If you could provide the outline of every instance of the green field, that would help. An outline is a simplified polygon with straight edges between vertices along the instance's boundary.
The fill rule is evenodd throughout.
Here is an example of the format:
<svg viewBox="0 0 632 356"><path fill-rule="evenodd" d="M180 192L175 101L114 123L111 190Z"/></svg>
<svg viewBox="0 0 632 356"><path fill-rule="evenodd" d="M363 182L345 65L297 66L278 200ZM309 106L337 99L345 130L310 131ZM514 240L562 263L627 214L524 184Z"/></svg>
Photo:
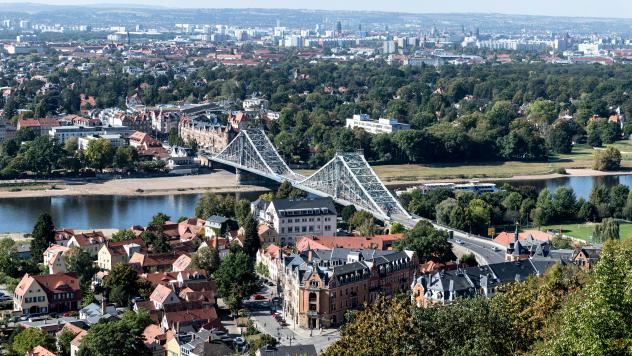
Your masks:
<svg viewBox="0 0 632 356"><path fill-rule="evenodd" d="M462 162L429 164L372 165L373 169L386 184L405 184L431 180L452 179L510 178L516 176L524 176L541 175L555 173L558 168L573 169L592 169L595 149L585 144L574 146L570 154L551 154L547 162L522 162L518 161L496 162ZM609 146L617 147L622 153L622 170L632 170L632 141L620 141ZM298 172L304 175L309 175L315 170L299 170Z"/></svg>
<svg viewBox="0 0 632 356"><path fill-rule="evenodd" d="M573 237L574 238L592 242L592 236L594 229L595 223L585 223L583 224L572 224L552 225L546 226L541 228L541 230L554 229L562 229L564 235ZM620 235L621 239L626 239L632 237L632 223L620 223Z"/></svg>

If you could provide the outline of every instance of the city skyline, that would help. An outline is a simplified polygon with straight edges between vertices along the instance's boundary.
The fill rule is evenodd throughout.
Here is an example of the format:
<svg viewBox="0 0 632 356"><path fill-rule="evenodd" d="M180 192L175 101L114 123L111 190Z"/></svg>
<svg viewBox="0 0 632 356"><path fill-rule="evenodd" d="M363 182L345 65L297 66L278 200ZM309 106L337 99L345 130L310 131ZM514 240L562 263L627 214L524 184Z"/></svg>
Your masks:
<svg viewBox="0 0 632 356"><path fill-rule="evenodd" d="M579 17L630 18L632 13L632 3L624 0L608 0L601 2L564 0L552 2L544 0L534 0L527 3L523 2L491 0L483 0L475 2L460 0L438 3L412 3L403 1L384 3L385 2L350 0L343 3L331 0L324 0L317 3L304 1L274 0L263 2L252 0L240 0L236 1L220 0L210 2L203 0L193 0L173 6L173 2L164 0L146 0L141 3L127 0L111 0L107 1L93 0L84 1L74 0L42 0L30 2L22 2L11 0L0 0L0 4L18 4L22 3L56 5L110 5L119 6L123 5L158 6L169 8L276 8L322 10L382 11L389 12L430 13L491 13L544 16Z"/></svg>

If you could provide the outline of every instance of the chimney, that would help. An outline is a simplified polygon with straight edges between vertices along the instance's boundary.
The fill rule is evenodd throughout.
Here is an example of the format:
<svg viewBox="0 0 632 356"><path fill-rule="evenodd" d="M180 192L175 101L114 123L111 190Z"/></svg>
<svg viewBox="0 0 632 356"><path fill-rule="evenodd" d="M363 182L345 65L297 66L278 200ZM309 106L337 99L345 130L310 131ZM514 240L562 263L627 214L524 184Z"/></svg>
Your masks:
<svg viewBox="0 0 632 356"><path fill-rule="evenodd" d="M106 313L107 304L105 303L107 302L105 296L104 296L101 301L101 315L105 315Z"/></svg>

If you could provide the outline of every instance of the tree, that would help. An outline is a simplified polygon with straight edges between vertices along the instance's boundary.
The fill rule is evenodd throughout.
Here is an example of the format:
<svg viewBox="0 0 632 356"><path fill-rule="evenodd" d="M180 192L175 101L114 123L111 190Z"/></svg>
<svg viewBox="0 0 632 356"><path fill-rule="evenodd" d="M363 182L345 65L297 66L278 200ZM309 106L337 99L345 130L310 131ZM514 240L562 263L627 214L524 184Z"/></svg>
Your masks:
<svg viewBox="0 0 632 356"><path fill-rule="evenodd" d="M460 263L461 263L469 267L473 267L478 266L478 263L474 254L470 253L466 254L464 254L460 259Z"/></svg>
<svg viewBox="0 0 632 356"><path fill-rule="evenodd" d="M396 243L396 247L401 250L411 250L416 252L419 262L424 263L428 261L443 262L451 260L452 255L452 247L448 240L448 232L436 230L429 222L422 220L415 225L415 227L407 231L402 239Z"/></svg>
<svg viewBox="0 0 632 356"><path fill-rule="evenodd" d="M440 224L451 226L450 216L453 210L457 207L458 203L456 199L452 198L448 198L439 203L436 207L436 221Z"/></svg>
<svg viewBox="0 0 632 356"><path fill-rule="evenodd" d="M114 242L122 241L131 240L136 238L136 236L131 230L127 229L122 229L124 230L120 230L113 234L110 240Z"/></svg>
<svg viewBox="0 0 632 356"><path fill-rule="evenodd" d="M50 244L54 243L55 227L51 217L48 213L44 213L39 216L32 233L31 250L31 255L35 261L41 262L43 258L43 252L48 248Z"/></svg>
<svg viewBox="0 0 632 356"><path fill-rule="evenodd" d="M296 198L301 198L305 196L305 193L299 189L293 187L289 181L286 180L281 183L275 194L275 199Z"/></svg>
<svg viewBox="0 0 632 356"><path fill-rule="evenodd" d="M64 148L67 152L71 154L75 153L78 149L78 138L76 137L69 137L71 138L67 138L64 142Z"/></svg>
<svg viewBox="0 0 632 356"><path fill-rule="evenodd" d="M609 240L619 240L619 223L615 219L607 218L603 219L602 223L595 225L593 236L593 240L599 243L602 243Z"/></svg>
<svg viewBox="0 0 632 356"><path fill-rule="evenodd" d="M618 355L629 354L632 340L632 300L629 296L629 292L632 287L632 244L628 241L621 242L609 240L604 245L600 255L600 260L583 289L579 292L569 296L542 333L549 336L544 342L537 344L534 350L534 354L552 355Z"/></svg>
<svg viewBox="0 0 632 356"><path fill-rule="evenodd" d="M487 235L487 229L491 224L492 208L490 204L481 199L474 199L469 202L468 207L468 214L470 221L470 225L471 231L477 234L482 235Z"/></svg>
<svg viewBox="0 0 632 356"><path fill-rule="evenodd" d="M245 224L249 218L251 218L250 202L248 200L244 199L240 199L235 205L235 209L234 215L239 225L241 226L245 225Z"/></svg>
<svg viewBox="0 0 632 356"><path fill-rule="evenodd" d="M144 328L148 325L146 320L143 322L136 322L136 318L141 318L145 319L144 315L134 316L134 312L129 311L124 315L122 320L115 321L101 322L93 325L86 336L82 340L78 355L81 356L101 356L118 355L122 356L145 355L151 355L151 352L145 344L143 333Z"/></svg>
<svg viewBox="0 0 632 356"><path fill-rule="evenodd" d="M406 228L401 224L397 222L393 222L390 226L389 231L390 234L397 234L404 233L406 230Z"/></svg>
<svg viewBox="0 0 632 356"><path fill-rule="evenodd" d="M176 146L184 146L184 142L182 138L179 136L178 131L176 128L172 128L169 130L168 137L168 144L173 147Z"/></svg>
<svg viewBox="0 0 632 356"><path fill-rule="evenodd" d="M350 229L352 230L357 229L361 226L362 226L366 224L373 224L374 222L374 218L371 213L370 213L363 210L359 211L356 211L349 220L348 223Z"/></svg>
<svg viewBox="0 0 632 356"><path fill-rule="evenodd" d="M597 217L597 213L595 207L589 201L585 201L582 199L580 199L580 202L578 202L579 209L578 210L577 217L582 220L585 221L593 221L598 218Z"/></svg>
<svg viewBox="0 0 632 356"><path fill-rule="evenodd" d="M577 212L577 204L575 194L572 188L566 187L559 187L554 191L552 202L554 214L555 218L562 221L574 218Z"/></svg>
<svg viewBox="0 0 632 356"><path fill-rule="evenodd" d="M215 248L203 246L196 252L191 256L192 262L192 267L197 268L204 269L210 276L219 268L221 262L219 254L219 251Z"/></svg>
<svg viewBox="0 0 632 356"><path fill-rule="evenodd" d="M56 351L55 338L42 330L41 329L32 327L33 328L22 329L14 336L10 346L11 353L14 355L26 355L27 352L37 346L42 346L49 350Z"/></svg>
<svg viewBox="0 0 632 356"><path fill-rule="evenodd" d="M120 305L126 306L128 303L130 298L136 296L138 293L138 277L137 272L133 269L131 265L120 263L113 266L107 277L105 278L104 285L110 292L109 299L110 300Z"/></svg>
<svg viewBox="0 0 632 356"><path fill-rule="evenodd" d="M258 251L261 247L261 241L258 234L257 224L253 217L249 217L243 226L244 232L243 250L250 258L254 259Z"/></svg>
<svg viewBox="0 0 632 356"><path fill-rule="evenodd" d="M357 211L354 205L348 205L343 208L341 212L341 217L344 222L349 223L349 221L351 218L355 213Z"/></svg>
<svg viewBox="0 0 632 356"><path fill-rule="evenodd" d="M242 300L258 290L257 279L254 269L253 263L247 254L241 252L229 254L222 262L220 266L214 275L217 284L219 295L230 302L230 307L233 312L237 311L241 305Z"/></svg>
<svg viewBox="0 0 632 356"><path fill-rule="evenodd" d="M121 146L116 149L113 159L114 166L119 169L124 170L130 170L134 168L134 164L138 159L138 154L135 148L130 146Z"/></svg>
<svg viewBox="0 0 632 356"><path fill-rule="evenodd" d="M77 336L73 332L68 329L63 329L63 331L59 334L57 342L57 356L70 356L71 352L70 348L71 341Z"/></svg>
<svg viewBox="0 0 632 356"><path fill-rule="evenodd" d="M86 161L90 167L101 171L112 164L113 157L114 153L111 143L106 139L100 138L101 139L91 140L88 144L85 151L85 155Z"/></svg>
<svg viewBox="0 0 632 356"><path fill-rule="evenodd" d="M615 171L620 169L621 157L620 151L613 147L608 147L604 149L596 151L594 156L593 169L603 171Z"/></svg>
<svg viewBox="0 0 632 356"><path fill-rule="evenodd" d="M535 208L531 213L533 221L536 226L542 226L546 225L550 222L554 215L554 210L552 201L549 189L545 188L539 193Z"/></svg>
<svg viewBox="0 0 632 356"><path fill-rule="evenodd" d="M512 343L498 335L504 335L510 327L507 317L497 312L485 298L464 299L458 302L440 307L418 308L406 298L380 298L371 305L367 305L365 310L355 314L354 320L346 324L341 331L341 338L324 351L324 355L400 355L417 354L440 355L488 355L513 354Z"/></svg>
<svg viewBox="0 0 632 356"><path fill-rule="evenodd" d="M68 272L76 272L81 284L83 285L90 282L93 276L98 272L98 268L94 265L93 260L89 253L79 248L75 247L63 254L62 258Z"/></svg>
<svg viewBox="0 0 632 356"><path fill-rule="evenodd" d="M580 291L587 282L587 274L574 266L563 266L558 263L545 272L543 276L536 278L531 278L523 282L506 284L500 287L498 293L491 301L492 305L503 315L509 319L511 326L512 341L519 353L526 353L536 342L540 342L551 336L546 330L555 327L555 319L551 317L566 303L568 297Z"/></svg>
<svg viewBox="0 0 632 356"><path fill-rule="evenodd" d="M161 212L159 212L153 216L148 226L153 228L162 227L166 222L170 220L170 216L165 214Z"/></svg>

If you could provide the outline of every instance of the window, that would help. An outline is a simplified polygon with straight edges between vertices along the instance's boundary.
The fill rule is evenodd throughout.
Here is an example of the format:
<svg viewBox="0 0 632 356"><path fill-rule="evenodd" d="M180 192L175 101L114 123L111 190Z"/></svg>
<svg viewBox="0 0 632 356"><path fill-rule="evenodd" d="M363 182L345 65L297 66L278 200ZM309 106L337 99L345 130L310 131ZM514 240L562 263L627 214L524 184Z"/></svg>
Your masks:
<svg viewBox="0 0 632 356"><path fill-rule="evenodd" d="M306 232L307 230L306 226L302 226L301 230L302 232Z"/></svg>
<svg viewBox="0 0 632 356"><path fill-rule="evenodd" d="M331 229L332 228L328 225L325 225L324 230L326 231L330 231Z"/></svg>
<svg viewBox="0 0 632 356"><path fill-rule="evenodd" d="M309 232L313 232L314 231L314 227L315 226L311 225L309 227Z"/></svg>

